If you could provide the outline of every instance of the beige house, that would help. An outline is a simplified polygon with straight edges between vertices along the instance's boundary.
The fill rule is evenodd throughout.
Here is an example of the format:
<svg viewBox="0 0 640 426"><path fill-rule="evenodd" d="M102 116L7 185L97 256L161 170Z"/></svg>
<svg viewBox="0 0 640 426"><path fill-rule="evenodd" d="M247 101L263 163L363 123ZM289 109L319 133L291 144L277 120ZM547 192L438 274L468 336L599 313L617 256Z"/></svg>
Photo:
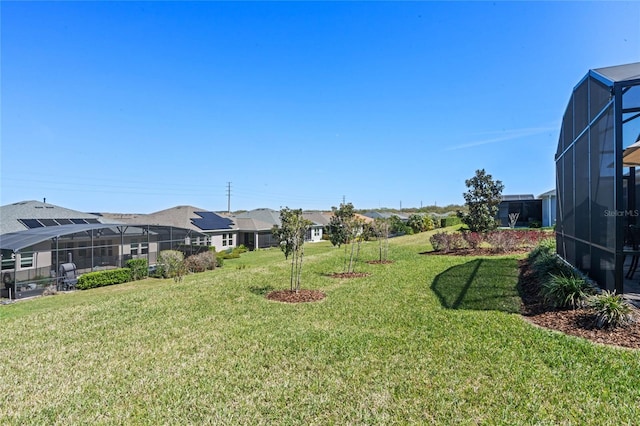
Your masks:
<svg viewBox="0 0 640 426"><path fill-rule="evenodd" d="M159 251L189 245L194 240L205 239L206 235L190 229L142 223L130 224L95 214L85 213L38 201L24 201L0 207L0 239L2 275L1 296L24 297L40 294L48 285L60 283L62 264L73 263L79 273L125 266L127 260L134 258L146 258L150 265L155 264Z"/></svg>
<svg viewBox="0 0 640 426"><path fill-rule="evenodd" d="M192 206L178 206L148 214L101 213L101 217L122 223L131 224L145 224L163 226L169 226L188 229L203 235L195 236L189 244L213 246L218 251L236 247L238 243L238 228L232 219L210 211Z"/></svg>

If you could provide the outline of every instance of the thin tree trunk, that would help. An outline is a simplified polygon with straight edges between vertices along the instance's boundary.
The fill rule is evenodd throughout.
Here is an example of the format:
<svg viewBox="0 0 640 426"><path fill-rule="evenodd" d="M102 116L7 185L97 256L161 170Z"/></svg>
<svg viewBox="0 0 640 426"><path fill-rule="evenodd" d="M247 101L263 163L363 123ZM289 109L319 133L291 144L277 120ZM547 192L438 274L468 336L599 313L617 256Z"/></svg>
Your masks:
<svg viewBox="0 0 640 426"><path fill-rule="evenodd" d="M354 245L352 240L351 245L351 249L349 261L349 267L347 272L350 273L352 272L353 259L354 255Z"/></svg>
<svg viewBox="0 0 640 426"><path fill-rule="evenodd" d="M295 267L294 269L295 262L295 258L296 256L294 251L292 254L291 268L290 279L290 290L293 291L294 287L294 275Z"/></svg>
<svg viewBox="0 0 640 426"><path fill-rule="evenodd" d="M304 245L302 245L300 249L300 257L298 269L297 285L297 289L299 292L301 285L301 276L303 260L304 252Z"/></svg>
<svg viewBox="0 0 640 426"><path fill-rule="evenodd" d="M344 260L343 271L346 272L347 272L347 244L344 244Z"/></svg>

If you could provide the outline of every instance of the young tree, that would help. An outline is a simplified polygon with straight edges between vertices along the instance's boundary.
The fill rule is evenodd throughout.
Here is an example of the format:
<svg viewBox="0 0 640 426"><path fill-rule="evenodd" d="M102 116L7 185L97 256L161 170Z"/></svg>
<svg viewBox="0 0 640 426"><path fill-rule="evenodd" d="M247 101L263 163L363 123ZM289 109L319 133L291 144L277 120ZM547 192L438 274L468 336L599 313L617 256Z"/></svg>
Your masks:
<svg viewBox="0 0 640 426"><path fill-rule="evenodd" d="M359 248L363 231L363 221L356 218L354 208L352 203L343 204L341 203L339 208L332 207L333 215L330 219L330 221L326 228L329 235L329 239L334 246L345 245L345 263L344 272L349 273L354 272L354 266L359 252ZM356 252L352 242L358 242L358 251ZM351 244L350 256L347 256L347 246Z"/></svg>
<svg viewBox="0 0 640 426"><path fill-rule="evenodd" d="M302 209L293 210L286 207L280 210L280 214L281 226L274 226L272 233L278 242L287 260L291 255L290 290L299 292L301 285L301 276L304 252L304 241L306 232L310 229L312 222L303 218Z"/></svg>
<svg viewBox="0 0 640 426"><path fill-rule="evenodd" d="M388 250L388 242L390 231L389 220L382 218L376 218L373 223L373 229L379 243L379 261L383 262L387 260Z"/></svg>
<svg viewBox="0 0 640 426"><path fill-rule="evenodd" d="M463 195L469 213L464 213L460 211L457 213L463 223L467 225L472 232L486 232L497 228L497 223L495 218L498 212L501 199L501 194L504 186L500 180L494 181L491 175L486 173L484 169L477 170L474 177L465 181L465 185L470 189Z"/></svg>

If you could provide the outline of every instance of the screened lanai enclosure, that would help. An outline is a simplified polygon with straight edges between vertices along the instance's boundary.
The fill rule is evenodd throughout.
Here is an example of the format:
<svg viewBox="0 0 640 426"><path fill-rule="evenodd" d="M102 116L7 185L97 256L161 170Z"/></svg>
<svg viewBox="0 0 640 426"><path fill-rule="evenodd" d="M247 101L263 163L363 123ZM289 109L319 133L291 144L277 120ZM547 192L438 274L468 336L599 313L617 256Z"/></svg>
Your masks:
<svg viewBox="0 0 640 426"><path fill-rule="evenodd" d="M147 258L149 265L154 265L160 252L164 250L177 249L189 254L208 244L208 237L192 230L167 226L87 223L52 226L39 225L27 230L0 235L0 245L2 256L2 271L1 297L22 298L42 294L45 288L52 286L59 290L69 290L67 275L71 264L78 275L93 271L125 267L127 260L135 258Z"/></svg>
<svg viewBox="0 0 640 426"><path fill-rule="evenodd" d="M557 218L556 231L557 251L560 256L598 283L601 288L625 293L625 276L631 276L629 269L633 260L640 256L640 233L635 229L640 223L639 217L640 181L638 174L640 167L640 63L629 64L591 70L575 87L564 115L555 159L556 164Z"/></svg>

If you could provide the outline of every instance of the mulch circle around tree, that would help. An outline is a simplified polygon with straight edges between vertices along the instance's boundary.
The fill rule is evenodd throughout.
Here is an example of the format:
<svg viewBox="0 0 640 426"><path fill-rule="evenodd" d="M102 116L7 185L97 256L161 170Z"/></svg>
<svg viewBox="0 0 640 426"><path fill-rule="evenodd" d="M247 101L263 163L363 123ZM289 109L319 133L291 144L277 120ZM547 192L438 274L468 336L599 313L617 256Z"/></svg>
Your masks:
<svg viewBox="0 0 640 426"><path fill-rule="evenodd" d="M529 268L527 260L520 260L520 272L519 283L522 301L522 315L530 322L538 326L558 331L570 335L581 337L602 344L636 349L640 349L640 322L635 322L624 327L609 329L599 329L594 326L594 315L592 310L588 308L570 309L555 309L546 306L538 295L540 285L533 273Z"/></svg>
<svg viewBox="0 0 640 426"><path fill-rule="evenodd" d="M273 291L267 294L266 298L270 300L288 303L302 303L319 301L325 298L326 294L318 290L300 289L298 292L289 290L279 290Z"/></svg>
<svg viewBox="0 0 640 426"><path fill-rule="evenodd" d="M390 264L394 262L390 260L389 260L373 260L365 262L368 264Z"/></svg>

